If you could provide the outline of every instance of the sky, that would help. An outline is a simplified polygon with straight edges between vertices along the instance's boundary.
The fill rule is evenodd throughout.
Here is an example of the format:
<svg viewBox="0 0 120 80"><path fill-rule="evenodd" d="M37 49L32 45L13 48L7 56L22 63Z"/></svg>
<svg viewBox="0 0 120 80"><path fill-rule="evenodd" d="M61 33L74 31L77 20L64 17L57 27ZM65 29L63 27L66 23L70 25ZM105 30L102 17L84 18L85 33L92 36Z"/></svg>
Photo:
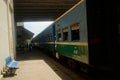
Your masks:
<svg viewBox="0 0 120 80"><path fill-rule="evenodd" d="M44 21L46 22L40 21L42 22L24 22L24 28L25 28L34 33L34 36L32 37L34 37L44 30L46 28L54 22L52 21Z"/></svg>

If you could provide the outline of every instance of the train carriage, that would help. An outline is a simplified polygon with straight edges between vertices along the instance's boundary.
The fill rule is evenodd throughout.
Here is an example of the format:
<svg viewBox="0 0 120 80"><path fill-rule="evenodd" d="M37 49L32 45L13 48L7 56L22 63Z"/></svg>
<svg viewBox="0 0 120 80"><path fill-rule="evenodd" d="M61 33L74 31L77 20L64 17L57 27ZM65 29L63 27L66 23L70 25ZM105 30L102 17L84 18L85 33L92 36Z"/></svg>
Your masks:
<svg viewBox="0 0 120 80"><path fill-rule="evenodd" d="M86 7L85 2L81 2L78 4L80 4L79 6L75 6L75 8L73 9L61 18L59 19L55 22L56 36L56 40L55 44L56 48L55 47L56 51L56 55L58 55L55 57L59 58L59 54L74 59L78 61L80 61L84 63L89 64L88 57L88 45L87 32L86 11Z"/></svg>
<svg viewBox="0 0 120 80"><path fill-rule="evenodd" d="M41 48L43 50L47 50L51 52L54 52L55 46L54 47L55 43L54 45L55 41L55 36L54 38L55 34L55 27L53 23L52 25L51 25L48 27L43 31L39 34L39 39L38 37L39 43L39 48Z"/></svg>
<svg viewBox="0 0 120 80"><path fill-rule="evenodd" d="M93 1L91 3L90 0L81 0L81 1L65 13L57 19L56 18L55 22L46 29L40 34L39 35L39 42L40 40L41 44L48 45L43 47L46 49L52 51L53 55L55 55L56 58L59 59L62 57L66 58L69 60L67 61L72 60L77 62L81 64L80 65L94 68L102 71L111 72L114 74L115 72L119 72L119 58L117 55L119 54L120 40L119 36L120 32L120 17L119 15L120 11L120 7L118 3L109 1L109 3L108 5L108 1L95 0L91 0ZM110 6L113 5L112 7Z"/></svg>

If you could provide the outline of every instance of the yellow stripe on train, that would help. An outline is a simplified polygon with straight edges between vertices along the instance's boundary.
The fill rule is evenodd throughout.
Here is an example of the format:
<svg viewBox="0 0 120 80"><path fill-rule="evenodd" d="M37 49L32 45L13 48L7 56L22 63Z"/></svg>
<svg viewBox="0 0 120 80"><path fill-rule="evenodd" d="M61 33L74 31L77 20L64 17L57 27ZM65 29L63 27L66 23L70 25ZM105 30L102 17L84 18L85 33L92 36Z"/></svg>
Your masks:
<svg viewBox="0 0 120 80"><path fill-rule="evenodd" d="M88 43L87 42L46 42L49 44L54 44L55 43L55 44L68 45L77 45L84 46L88 46Z"/></svg>

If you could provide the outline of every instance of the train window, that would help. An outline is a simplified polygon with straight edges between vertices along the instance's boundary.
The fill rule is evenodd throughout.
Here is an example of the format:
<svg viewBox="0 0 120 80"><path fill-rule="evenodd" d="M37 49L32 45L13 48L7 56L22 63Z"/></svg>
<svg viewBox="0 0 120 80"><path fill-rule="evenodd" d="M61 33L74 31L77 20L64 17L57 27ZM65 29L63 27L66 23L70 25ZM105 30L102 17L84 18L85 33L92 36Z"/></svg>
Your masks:
<svg viewBox="0 0 120 80"><path fill-rule="evenodd" d="M72 41L78 41L80 39L79 30L79 23L74 23L76 24L71 25L71 37Z"/></svg>
<svg viewBox="0 0 120 80"><path fill-rule="evenodd" d="M57 31L57 41L61 41L61 30L59 28Z"/></svg>
<svg viewBox="0 0 120 80"><path fill-rule="evenodd" d="M68 39L68 27L64 28L63 29L63 41L69 40Z"/></svg>
<svg viewBox="0 0 120 80"><path fill-rule="evenodd" d="M52 34L50 37L50 41L52 41Z"/></svg>
<svg viewBox="0 0 120 80"><path fill-rule="evenodd" d="M52 39L52 35L49 35L49 41L53 40Z"/></svg>

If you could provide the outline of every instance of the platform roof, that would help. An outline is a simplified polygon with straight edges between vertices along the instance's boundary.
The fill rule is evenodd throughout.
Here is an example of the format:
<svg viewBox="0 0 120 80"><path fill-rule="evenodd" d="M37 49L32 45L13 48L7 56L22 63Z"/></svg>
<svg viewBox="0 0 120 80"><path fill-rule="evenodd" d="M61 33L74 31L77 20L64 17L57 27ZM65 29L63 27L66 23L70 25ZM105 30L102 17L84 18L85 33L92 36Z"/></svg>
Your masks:
<svg viewBox="0 0 120 80"><path fill-rule="evenodd" d="M24 21L22 22L29 21L52 21L56 19L64 13L73 6L81 0L14 0L14 10L15 20L18 21Z"/></svg>

